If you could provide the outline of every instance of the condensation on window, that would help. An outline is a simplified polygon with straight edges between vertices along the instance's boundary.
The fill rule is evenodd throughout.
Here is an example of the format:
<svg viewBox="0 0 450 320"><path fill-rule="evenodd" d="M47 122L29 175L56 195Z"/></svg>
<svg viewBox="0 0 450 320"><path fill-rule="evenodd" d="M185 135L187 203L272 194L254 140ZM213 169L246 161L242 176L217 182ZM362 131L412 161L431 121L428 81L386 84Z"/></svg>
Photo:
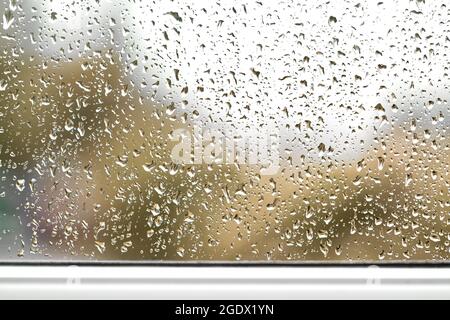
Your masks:
<svg viewBox="0 0 450 320"><path fill-rule="evenodd" d="M449 129L450 10L448 1L438 0L243 1L177 0L170 1L118 0L34 1L0 0L0 261L87 261L110 260L152 261L413 262L444 262L450 258Z"/></svg>

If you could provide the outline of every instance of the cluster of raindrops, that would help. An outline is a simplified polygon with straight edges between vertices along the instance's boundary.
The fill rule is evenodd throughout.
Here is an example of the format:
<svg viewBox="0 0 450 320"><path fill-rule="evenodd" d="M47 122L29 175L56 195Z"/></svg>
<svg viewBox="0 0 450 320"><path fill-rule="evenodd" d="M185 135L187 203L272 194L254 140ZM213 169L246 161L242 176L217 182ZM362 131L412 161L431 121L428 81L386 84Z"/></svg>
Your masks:
<svg viewBox="0 0 450 320"><path fill-rule="evenodd" d="M389 261L447 261L450 257L450 138L449 91L450 4L445 0L391 0L300 1L120 0L116 1L0 0L0 260L130 260L163 261L331 261L354 262ZM199 126L203 131L214 130L244 139L277 135L277 172L262 174L262 163L247 161L226 162L224 152L213 152L214 161L178 163L172 157L177 129L191 135ZM195 147L187 158L195 159Z"/></svg>

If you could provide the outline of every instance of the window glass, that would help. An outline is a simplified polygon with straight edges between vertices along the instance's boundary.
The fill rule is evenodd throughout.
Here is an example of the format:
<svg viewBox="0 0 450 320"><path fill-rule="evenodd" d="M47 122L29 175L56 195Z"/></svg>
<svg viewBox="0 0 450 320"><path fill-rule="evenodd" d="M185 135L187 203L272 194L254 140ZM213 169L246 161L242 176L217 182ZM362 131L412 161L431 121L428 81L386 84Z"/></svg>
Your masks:
<svg viewBox="0 0 450 320"><path fill-rule="evenodd" d="M446 261L450 257L449 134L449 74L450 14L448 1L403 0L231 1L189 0L159 1L117 0L36 1L0 0L0 261L132 260L137 261L285 261L303 262Z"/></svg>

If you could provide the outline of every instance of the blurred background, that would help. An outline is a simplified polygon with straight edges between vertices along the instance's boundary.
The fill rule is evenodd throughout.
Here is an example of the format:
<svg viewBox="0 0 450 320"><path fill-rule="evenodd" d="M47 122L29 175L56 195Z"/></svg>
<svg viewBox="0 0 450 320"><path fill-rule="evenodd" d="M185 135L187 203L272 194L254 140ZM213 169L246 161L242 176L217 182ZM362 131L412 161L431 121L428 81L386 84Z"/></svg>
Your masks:
<svg viewBox="0 0 450 320"><path fill-rule="evenodd" d="M139 261L286 261L301 262L446 261L450 257L449 134L449 9L446 1L402 0L384 2L364 1L220 1L152 1L124 0L34 1L0 0L0 176L0 261L134 260ZM280 171L272 176L260 175L261 166L236 164L178 165L171 160L173 130L182 128L190 131L198 125L249 137L274 132L280 134Z"/></svg>

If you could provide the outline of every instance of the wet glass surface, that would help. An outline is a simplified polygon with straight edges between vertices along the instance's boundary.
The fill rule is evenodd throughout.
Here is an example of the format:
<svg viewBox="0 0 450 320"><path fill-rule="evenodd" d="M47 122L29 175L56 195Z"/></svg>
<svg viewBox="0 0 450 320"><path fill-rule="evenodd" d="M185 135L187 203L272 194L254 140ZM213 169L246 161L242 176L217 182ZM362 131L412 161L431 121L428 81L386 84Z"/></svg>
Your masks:
<svg viewBox="0 0 450 320"><path fill-rule="evenodd" d="M447 1L402 0L381 2L371 1L124 1L34 1L0 0L0 261L132 260L137 261L158 261L431 262L446 262L450 256L449 135L449 44L450 14Z"/></svg>

